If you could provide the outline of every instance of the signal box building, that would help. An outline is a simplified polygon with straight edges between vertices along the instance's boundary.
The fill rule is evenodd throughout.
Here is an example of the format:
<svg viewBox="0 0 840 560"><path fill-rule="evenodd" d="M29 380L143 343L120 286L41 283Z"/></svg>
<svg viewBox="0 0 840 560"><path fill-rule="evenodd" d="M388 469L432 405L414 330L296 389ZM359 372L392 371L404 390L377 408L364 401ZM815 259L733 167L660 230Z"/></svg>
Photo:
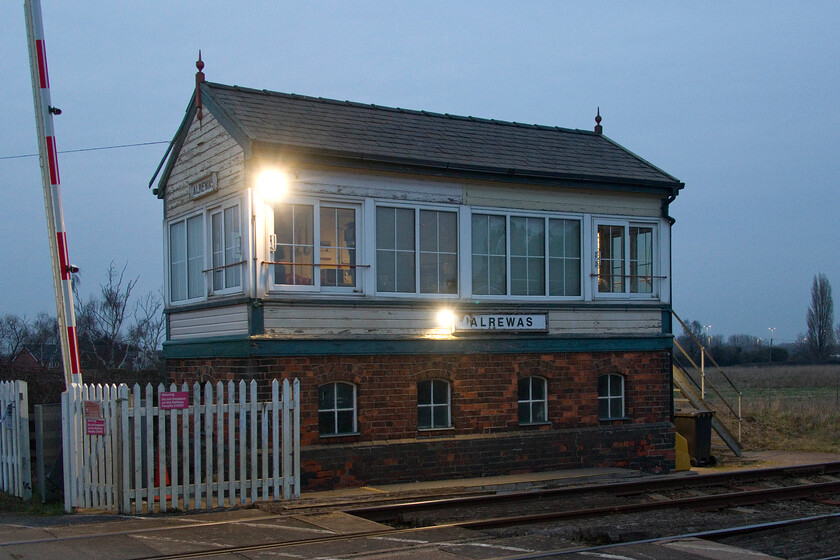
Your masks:
<svg viewBox="0 0 840 560"><path fill-rule="evenodd" d="M583 467L616 466L665 473L674 468L674 429L671 419L671 220L667 210L684 184L601 134L600 116L594 132L392 108L208 83L199 71L196 88L154 191L163 203L167 338L163 351L173 381L293 378L301 379L302 486L309 489Z"/></svg>

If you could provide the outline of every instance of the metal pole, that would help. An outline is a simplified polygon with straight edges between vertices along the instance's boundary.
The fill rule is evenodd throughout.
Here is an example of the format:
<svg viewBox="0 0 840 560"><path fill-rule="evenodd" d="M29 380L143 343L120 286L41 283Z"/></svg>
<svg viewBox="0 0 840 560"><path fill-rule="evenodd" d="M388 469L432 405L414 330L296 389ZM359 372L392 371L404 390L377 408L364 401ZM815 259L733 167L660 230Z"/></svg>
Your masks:
<svg viewBox="0 0 840 560"><path fill-rule="evenodd" d="M701 399L705 401L705 348L701 346Z"/></svg>
<svg viewBox="0 0 840 560"><path fill-rule="evenodd" d="M52 116L61 112L51 105L44 36L40 0L24 0L33 92L47 224L60 337L64 368L65 384L69 389L70 383L82 383L72 293L71 274L61 200L57 153Z"/></svg>

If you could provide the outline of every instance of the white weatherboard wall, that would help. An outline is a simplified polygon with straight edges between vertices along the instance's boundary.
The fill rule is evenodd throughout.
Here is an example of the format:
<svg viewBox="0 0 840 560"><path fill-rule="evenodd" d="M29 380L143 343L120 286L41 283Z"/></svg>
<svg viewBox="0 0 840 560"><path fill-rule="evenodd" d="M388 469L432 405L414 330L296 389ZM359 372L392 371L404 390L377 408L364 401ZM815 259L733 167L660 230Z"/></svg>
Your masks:
<svg viewBox="0 0 840 560"><path fill-rule="evenodd" d="M78 507L102 509L127 514L160 511L175 508L184 510L241 505L259 501L297 498L300 494L300 454L299 381L282 381L274 380L271 385L271 401L257 401L257 383L200 384L152 388L149 384L142 393L138 384L130 392L127 385L92 385L73 384L62 396L65 510L69 512ZM186 408L160 408L161 397L184 403Z"/></svg>

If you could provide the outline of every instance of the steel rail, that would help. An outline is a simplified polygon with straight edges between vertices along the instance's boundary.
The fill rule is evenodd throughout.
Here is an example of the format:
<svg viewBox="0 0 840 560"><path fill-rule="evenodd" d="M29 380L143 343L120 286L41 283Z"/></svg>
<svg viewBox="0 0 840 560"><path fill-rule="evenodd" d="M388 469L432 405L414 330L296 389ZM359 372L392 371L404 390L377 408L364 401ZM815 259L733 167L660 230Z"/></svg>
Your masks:
<svg viewBox="0 0 840 560"><path fill-rule="evenodd" d="M567 519L576 519L608 514L637 513L653 510L682 507L695 508L714 508L738 506L805 497L824 492L833 492L840 491L840 481L825 483L819 483L788 487L737 492L721 495L714 495L613 506L606 506L586 509L523 515L476 520L452 522L422 527L351 533L291 541L227 547L190 552L145 557L141 560L174 560L284 548L295 546L320 544L345 540L352 540L372 537L401 535L424 531L450 529L455 528L477 530ZM537 558L549 555L526 556L521 558Z"/></svg>
<svg viewBox="0 0 840 560"><path fill-rule="evenodd" d="M780 467L769 469L755 469L706 474L695 476L683 476L664 479L651 479L640 481L552 488L496 494L424 500L397 504L387 504L344 509L344 512L374 521L385 522L393 520L401 514L428 509L447 509L480 505L484 503L493 503L534 500L545 497L569 496L602 492L623 496L657 490L667 490L693 488L718 485L729 485L738 482L751 481L773 478L799 477L826 474L840 474L840 462L788 467Z"/></svg>

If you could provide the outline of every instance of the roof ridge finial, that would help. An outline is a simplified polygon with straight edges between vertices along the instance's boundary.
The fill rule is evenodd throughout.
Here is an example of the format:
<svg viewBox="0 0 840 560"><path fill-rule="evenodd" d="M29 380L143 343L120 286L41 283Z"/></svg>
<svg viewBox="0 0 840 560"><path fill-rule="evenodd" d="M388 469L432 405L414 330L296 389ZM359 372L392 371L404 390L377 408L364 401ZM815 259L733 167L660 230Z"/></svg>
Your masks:
<svg viewBox="0 0 840 560"><path fill-rule="evenodd" d="M600 108L598 105L597 112L595 119L596 125L594 128L594 132L597 134L602 134L603 130L603 128L601 125L602 118L600 115Z"/></svg>
<svg viewBox="0 0 840 560"><path fill-rule="evenodd" d="M198 60L196 63L197 72L195 78L196 83L195 94L195 101L197 109L197 117L200 123L203 116L203 105L201 99L200 84L205 83L205 76L203 72L204 64L201 55L201 50L199 50L199 55Z"/></svg>

